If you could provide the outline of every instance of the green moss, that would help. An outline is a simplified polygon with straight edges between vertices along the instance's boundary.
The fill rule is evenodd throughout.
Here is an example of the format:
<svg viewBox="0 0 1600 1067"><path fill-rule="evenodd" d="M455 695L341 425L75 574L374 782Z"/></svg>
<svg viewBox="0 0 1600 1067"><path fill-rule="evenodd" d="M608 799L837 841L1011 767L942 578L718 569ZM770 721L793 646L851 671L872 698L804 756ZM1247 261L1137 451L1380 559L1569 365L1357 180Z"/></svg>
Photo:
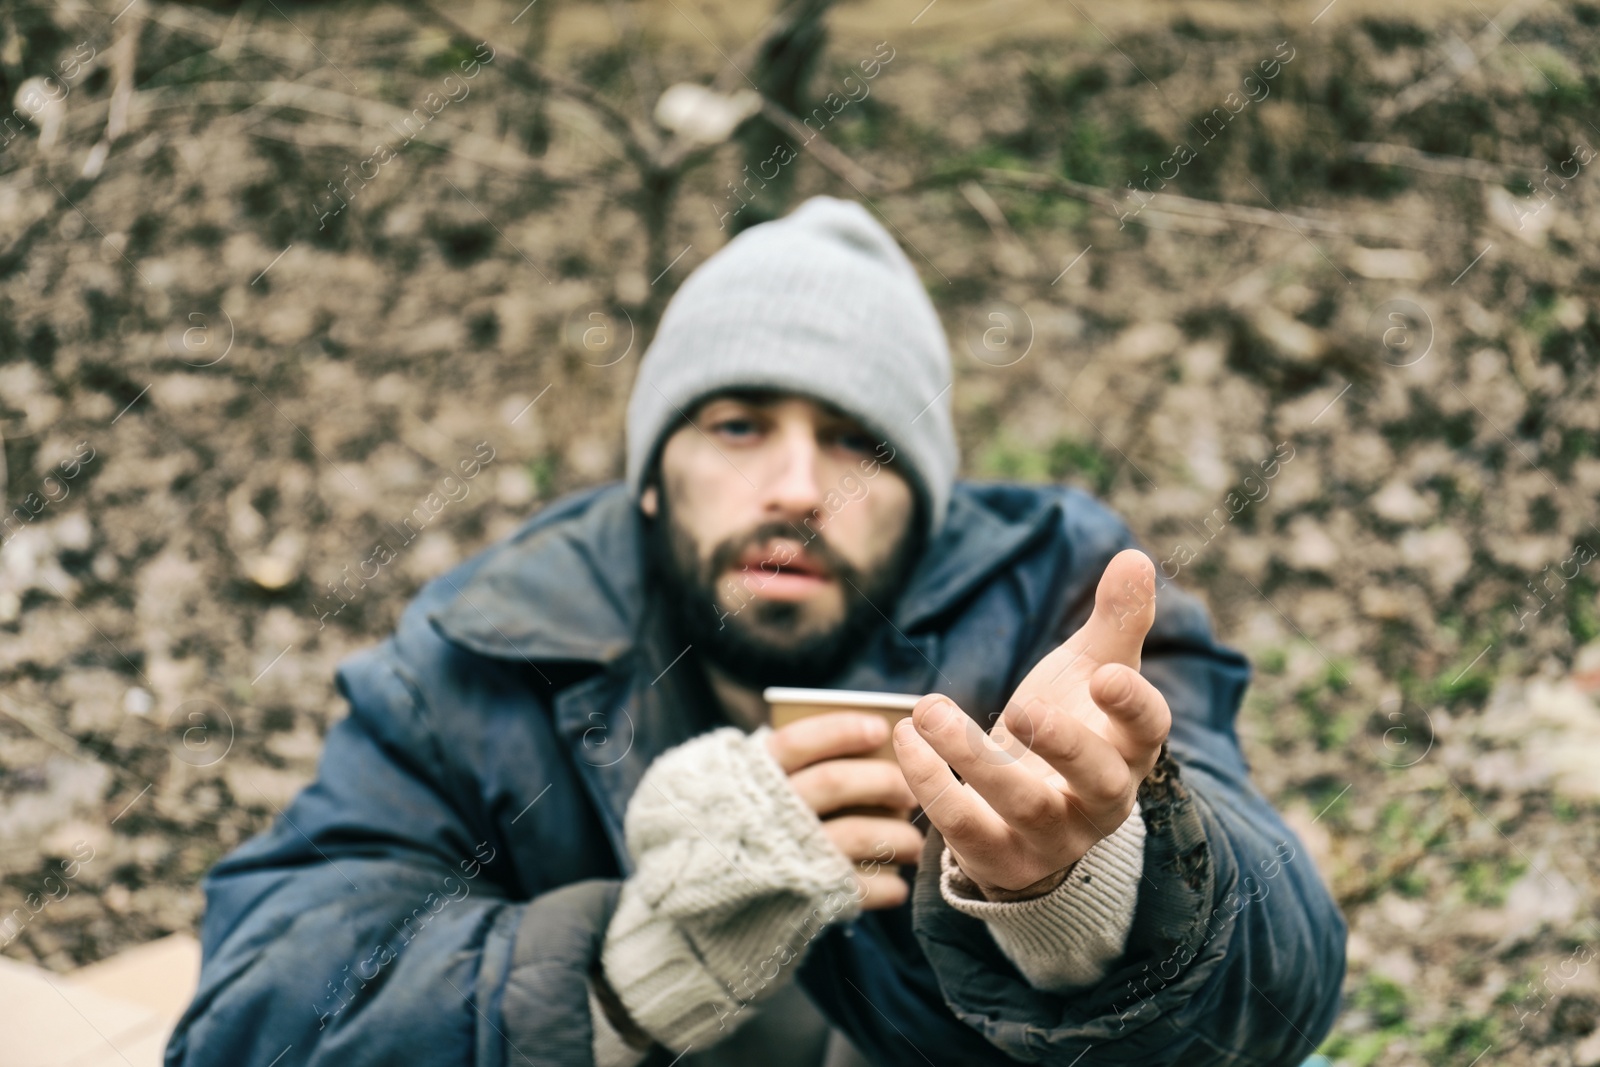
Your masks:
<svg viewBox="0 0 1600 1067"><path fill-rule="evenodd" d="M527 463L527 470L534 483L537 494L540 498L547 498L554 494L555 488L555 475L556 461L553 455L543 455Z"/></svg>
<svg viewBox="0 0 1600 1067"><path fill-rule="evenodd" d="M1579 114L1593 111L1600 99L1596 93L1591 79L1580 77L1562 57L1546 51L1532 55L1531 62L1537 73L1531 76L1533 88L1529 95L1534 104L1547 114Z"/></svg>
<svg viewBox="0 0 1600 1067"><path fill-rule="evenodd" d="M1347 667L1336 661L1328 664L1320 674L1296 690L1294 697L1296 703L1304 713L1311 728L1313 738L1319 749L1326 751L1345 747L1360 728L1359 715L1352 710L1344 707L1337 697L1349 688L1349 675Z"/></svg>
<svg viewBox="0 0 1600 1067"><path fill-rule="evenodd" d="M953 159L939 170L946 172L951 171L963 171L979 168L1020 171L1033 171L1034 162L1014 149L998 145L985 145Z"/></svg>
<svg viewBox="0 0 1600 1067"><path fill-rule="evenodd" d="M1413 868L1408 868L1397 873L1392 882L1393 888L1401 895L1409 899L1421 899L1427 896L1432 887L1430 881L1422 874Z"/></svg>
<svg viewBox="0 0 1600 1067"><path fill-rule="evenodd" d="M1052 235L1081 226L1092 210L1089 204L1082 201L1051 193L1016 190L1003 190L1002 208L1013 227L1019 234L1039 230ZM992 190L998 198L1002 198L1002 190Z"/></svg>
<svg viewBox="0 0 1600 1067"><path fill-rule="evenodd" d="M1058 93L1061 106L1070 107L1080 104L1102 92L1110 86L1110 78L1104 66L1094 64L1072 72L1061 81Z"/></svg>
<svg viewBox="0 0 1600 1067"><path fill-rule="evenodd" d="M1104 135L1096 123L1090 119L1082 119L1071 124L1060 150L1060 172L1068 179L1099 185L1106 182L1106 143Z"/></svg>
<svg viewBox="0 0 1600 1067"><path fill-rule="evenodd" d="M1424 1035L1420 1043L1421 1050L1431 1064L1453 1065L1462 1063L1486 1051L1489 1047L1498 1043L1498 1027L1493 1019L1478 1017L1461 1017L1431 1027Z"/></svg>
<svg viewBox="0 0 1600 1067"><path fill-rule="evenodd" d="M1326 820L1331 824L1343 823L1347 818L1351 800L1351 790L1348 783L1340 783L1328 781L1307 792L1307 801L1318 814L1318 822Z"/></svg>
<svg viewBox="0 0 1600 1067"><path fill-rule="evenodd" d="M842 148L864 150L882 148L900 120L878 95L870 94L857 101L852 101L828 129L828 136ZM836 85L853 72L848 68L842 68L836 75Z"/></svg>
<svg viewBox="0 0 1600 1067"><path fill-rule="evenodd" d="M1176 153L1170 138L1146 126L1134 123L1119 127L1115 140L1116 153L1124 160L1131 177L1142 178L1153 176L1159 180L1158 164Z"/></svg>
<svg viewBox="0 0 1600 1067"><path fill-rule="evenodd" d="M1378 858L1386 862L1405 856L1413 861L1420 856L1433 854L1451 846L1453 828L1449 810L1438 802L1438 797L1409 796L1387 800L1377 812L1375 827L1369 838L1371 845ZM1390 889L1415 900L1437 891L1436 880L1412 861L1399 866L1386 882L1372 884L1374 894Z"/></svg>
<svg viewBox="0 0 1600 1067"><path fill-rule="evenodd" d="M1262 672L1273 675L1281 675L1286 668L1288 659L1286 650L1280 647L1272 647L1259 652L1256 658L1257 665Z"/></svg>
<svg viewBox="0 0 1600 1067"><path fill-rule="evenodd" d="M1596 447L1595 435L1589 430L1577 427L1561 428L1561 442L1558 456L1562 460L1568 462L1594 454Z"/></svg>
<svg viewBox="0 0 1600 1067"><path fill-rule="evenodd" d="M1368 1067L1377 1061L1394 1041L1410 1035L1408 1019L1411 1006L1406 988L1386 978L1368 974L1349 998L1349 1007L1352 1015L1364 1015L1370 1023L1370 1029L1359 1033L1348 1032L1334 1033L1319 1050L1320 1053L1344 1067Z"/></svg>
<svg viewBox="0 0 1600 1067"><path fill-rule="evenodd" d="M424 69L430 73L451 74L459 74L463 69L461 63L481 62L474 46L453 42L445 48L428 56L424 62Z"/></svg>
<svg viewBox="0 0 1600 1067"><path fill-rule="evenodd" d="M1387 845L1397 845L1404 841L1410 824L1410 815L1403 801L1399 799L1390 799L1380 808L1377 819L1377 831L1380 844Z"/></svg>
<svg viewBox="0 0 1600 1067"><path fill-rule="evenodd" d="M1568 627L1576 645L1583 645L1600 635L1600 621L1596 612L1596 583L1581 575L1572 581L1565 591Z"/></svg>
<svg viewBox="0 0 1600 1067"><path fill-rule="evenodd" d="M1503 905L1510 887L1527 869L1527 864L1519 858L1479 858L1455 864L1456 878L1467 901L1481 906L1496 907Z"/></svg>
<svg viewBox="0 0 1600 1067"><path fill-rule="evenodd" d="M1057 480L1082 480L1088 484L1096 495L1103 496L1108 493L1115 475L1115 467L1106 455L1091 443L1064 436L1057 439L1049 448L1046 460L1051 477Z"/></svg>
<svg viewBox="0 0 1600 1067"><path fill-rule="evenodd" d="M1397 1037L1403 1035L1404 1031L1385 1030L1360 1034L1335 1034L1318 1051L1342 1067L1370 1067Z"/></svg>
<svg viewBox="0 0 1600 1067"><path fill-rule="evenodd" d="M1043 452L1028 447L1003 437L990 442L979 455L977 464L979 477L1033 483L1045 483L1052 480L1047 459Z"/></svg>
<svg viewBox="0 0 1600 1067"><path fill-rule="evenodd" d="M1474 628L1461 634L1458 653L1454 661L1437 675L1416 697L1421 704L1443 703L1452 708L1481 705L1493 687L1497 663L1494 648L1497 641Z"/></svg>
<svg viewBox="0 0 1600 1067"><path fill-rule="evenodd" d="M979 476L984 477L1034 483L1074 482L1102 497L1108 492L1115 475L1115 467L1105 455L1092 445L1072 437L1061 437L1044 449L1034 449L1003 436L990 443L980 454L978 461Z"/></svg>
<svg viewBox="0 0 1600 1067"><path fill-rule="evenodd" d="M1369 974L1352 999L1353 1006L1368 1013L1375 1023L1381 1028L1395 1026L1404 1022L1410 1011L1409 994L1404 987L1384 977Z"/></svg>
<svg viewBox="0 0 1600 1067"><path fill-rule="evenodd" d="M1429 40L1427 31L1410 21L1402 18L1365 17L1360 20L1360 26L1384 54L1393 53L1397 48L1420 48L1425 46Z"/></svg>

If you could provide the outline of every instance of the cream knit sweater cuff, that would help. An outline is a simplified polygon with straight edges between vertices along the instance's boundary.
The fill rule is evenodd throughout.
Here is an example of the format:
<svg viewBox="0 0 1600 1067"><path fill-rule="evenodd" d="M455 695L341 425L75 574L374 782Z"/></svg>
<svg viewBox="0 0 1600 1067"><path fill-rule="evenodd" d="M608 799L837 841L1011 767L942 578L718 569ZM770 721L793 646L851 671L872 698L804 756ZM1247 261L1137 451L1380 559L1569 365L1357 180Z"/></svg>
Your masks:
<svg viewBox="0 0 1600 1067"><path fill-rule="evenodd" d="M1089 987L1103 979L1111 964L1123 954L1132 925L1140 880L1143 876L1145 827L1138 803L1123 824L1083 855L1064 882L1046 895L1021 902L993 902L961 891L965 880L948 845L941 854L941 897L956 911L984 920L997 945L1035 988L1054 993Z"/></svg>
<svg viewBox="0 0 1600 1067"><path fill-rule="evenodd" d="M592 1048L595 1067L635 1067L649 1055L649 1049L637 1050L628 1045L609 1021L599 1000L591 986L588 993L589 1007L593 1037Z"/></svg>
<svg viewBox="0 0 1600 1067"><path fill-rule="evenodd" d="M731 725L706 732L656 757L627 805L624 836L637 868L625 882L603 942L601 958L606 977L635 1022L664 1046L679 1052L716 1043L743 1020L746 1005L765 999L791 980L810 943L829 925L858 917L861 895L852 863L828 838L818 817L791 787L786 774L766 747L767 725L748 734Z"/></svg>

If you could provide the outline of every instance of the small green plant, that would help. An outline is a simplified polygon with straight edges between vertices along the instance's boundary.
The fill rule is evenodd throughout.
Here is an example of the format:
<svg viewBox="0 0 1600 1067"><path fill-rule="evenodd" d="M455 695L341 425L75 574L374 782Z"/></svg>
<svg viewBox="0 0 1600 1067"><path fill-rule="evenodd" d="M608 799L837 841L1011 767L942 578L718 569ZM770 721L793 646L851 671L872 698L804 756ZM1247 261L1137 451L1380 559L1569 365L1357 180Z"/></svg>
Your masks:
<svg viewBox="0 0 1600 1067"><path fill-rule="evenodd" d="M1071 123L1061 148L1061 173L1065 178L1092 184L1104 184L1106 168L1106 142L1104 134L1092 119L1082 119Z"/></svg>
<svg viewBox="0 0 1600 1067"><path fill-rule="evenodd" d="M1404 1023L1409 1012L1409 996L1404 987L1386 978L1375 975L1368 975L1365 983L1354 999L1356 1006L1367 1012L1379 1027L1392 1027Z"/></svg>
<svg viewBox="0 0 1600 1067"><path fill-rule="evenodd" d="M1336 661L1329 664L1323 672L1298 688L1295 693L1295 702L1305 713L1317 747L1323 751L1344 747L1360 728L1359 716L1342 706L1337 697L1349 688L1349 672L1347 667Z"/></svg>
<svg viewBox="0 0 1600 1067"><path fill-rule="evenodd" d="M556 460L554 456L546 454L538 457L528 463L527 470L533 481L537 495L542 499L550 497L555 491Z"/></svg>
<svg viewBox="0 0 1600 1067"><path fill-rule="evenodd" d="M1386 978L1368 973L1349 999L1349 1017L1365 1023L1360 1031L1335 1032L1318 1051L1344 1067L1366 1067L1379 1061L1380 1057L1395 1040L1408 1035L1409 996L1405 988Z"/></svg>
<svg viewBox="0 0 1600 1067"><path fill-rule="evenodd" d="M1051 481L1050 469L1045 456L1042 452L1007 438L1001 438L991 442L979 456L978 469L981 476L1006 480L1039 483Z"/></svg>
<svg viewBox="0 0 1600 1067"><path fill-rule="evenodd" d="M1114 467L1105 455L1091 445L1069 437L1059 438L1043 450L1031 447L1006 437L1001 437L992 442L980 455L978 466L982 476L1027 482L1044 483L1068 481L1086 483L1085 488L1103 497L1110 489L1115 473Z"/></svg>
<svg viewBox="0 0 1600 1067"><path fill-rule="evenodd" d="M1462 1016L1433 1026L1422 1037L1419 1047L1429 1062L1441 1066L1459 1064L1482 1053L1498 1042L1498 1027L1492 1018Z"/></svg>
<svg viewBox="0 0 1600 1067"><path fill-rule="evenodd" d="M1519 859L1499 858L1476 858L1455 865L1457 882L1462 886L1464 897L1473 904L1489 907L1498 907L1504 904L1509 887L1527 870L1527 863Z"/></svg>
<svg viewBox="0 0 1600 1067"><path fill-rule="evenodd" d="M1481 704L1488 696L1493 686L1495 675L1492 648L1489 655L1479 656L1478 651L1493 645L1493 639L1478 633L1463 634L1457 661L1440 672L1428 687L1422 703L1442 703L1451 708Z"/></svg>
<svg viewBox="0 0 1600 1067"><path fill-rule="evenodd" d="M1109 491L1115 475L1115 469L1105 454L1091 444L1069 437L1060 437L1049 447L1047 464L1051 477L1058 480L1077 477L1087 482L1096 495L1103 496Z"/></svg>
<svg viewBox="0 0 1600 1067"><path fill-rule="evenodd" d="M456 40L450 42L442 49L427 56L423 64L424 70L429 73L454 74L462 69L462 63L480 58L470 44L464 41Z"/></svg>

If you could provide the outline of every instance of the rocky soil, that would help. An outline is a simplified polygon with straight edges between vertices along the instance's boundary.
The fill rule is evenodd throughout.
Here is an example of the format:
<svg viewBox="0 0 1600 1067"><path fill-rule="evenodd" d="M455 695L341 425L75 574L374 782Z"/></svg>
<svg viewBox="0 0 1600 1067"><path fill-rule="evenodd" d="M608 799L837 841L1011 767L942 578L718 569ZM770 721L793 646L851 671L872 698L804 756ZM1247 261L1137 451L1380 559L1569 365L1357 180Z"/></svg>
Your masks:
<svg viewBox="0 0 1600 1067"><path fill-rule="evenodd" d="M1341 1064L1600 1064L1596 894L1600 665L1597 354L1600 350L1600 7L1579 3L1515 4L1489 18L1474 5L1137 5L1010 5L1003 19L951 0L926 10L873 1L839 8L807 94L828 120L788 167L788 195L866 196L902 239L944 316L958 370L954 396L967 477L1078 482L1125 513L1168 576L1206 596L1222 634L1258 665L1239 730L1263 788L1290 816L1351 919L1349 1008L1323 1051ZM199 922L206 868L269 823L313 773L323 733L344 711L330 681L340 659L382 637L420 583L507 532L553 496L621 474L621 409L661 299L728 236L744 159L734 143L688 154L671 197L640 183L637 149L661 88L685 80L732 91L761 12L708 6L478 2L453 11L460 34L409 5L138 5L96 3L0 10L0 75L13 110L0 129L0 421L8 518L0 529L0 917L53 881L58 898L0 939L7 955L62 970ZM427 529L354 594L330 590L369 561L377 538L421 507ZM877 59L867 95L833 104L851 83ZM521 53L561 76L531 77Z"/></svg>

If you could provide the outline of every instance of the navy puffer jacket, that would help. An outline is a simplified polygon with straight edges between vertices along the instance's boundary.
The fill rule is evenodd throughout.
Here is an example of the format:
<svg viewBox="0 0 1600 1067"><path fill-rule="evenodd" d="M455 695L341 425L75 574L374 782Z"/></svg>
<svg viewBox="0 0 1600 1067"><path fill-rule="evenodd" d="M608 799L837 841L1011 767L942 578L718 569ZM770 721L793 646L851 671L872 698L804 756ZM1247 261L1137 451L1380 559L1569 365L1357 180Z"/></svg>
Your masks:
<svg viewBox="0 0 1600 1067"><path fill-rule="evenodd" d="M272 828L220 862L207 878L201 985L167 1049L167 1067L592 1064L586 978L630 865L621 830L628 799L655 755L718 724L698 672L683 669L644 593L639 513L619 484L558 500L509 538L425 586L390 639L344 663L337 677L352 713L330 731L318 774ZM941 836L931 830L910 901L830 928L813 943L797 977L809 999L874 1063L899 1067L1000 1064L1300 1064L1334 1022L1344 970L1345 925L1303 847L1250 782L1233 724L1250 672L1242 656L1217 644L1199 601L1165 585L1141 667L1173 709L1170 751L1141 789L1147 860L1127 952L1099 987L1065 996L1032 989L998 949L983 923L948 908L937 889ZM1025 672L1087 618L1099 576L1114 553L1134 543L1126 526L1094 498L1066 488L958 483L946 525L923 557L893 615L835 684L847 688L948 695L987 727ZM646 1063L663 1067L673 1058L658 1048Z"/></svg>

